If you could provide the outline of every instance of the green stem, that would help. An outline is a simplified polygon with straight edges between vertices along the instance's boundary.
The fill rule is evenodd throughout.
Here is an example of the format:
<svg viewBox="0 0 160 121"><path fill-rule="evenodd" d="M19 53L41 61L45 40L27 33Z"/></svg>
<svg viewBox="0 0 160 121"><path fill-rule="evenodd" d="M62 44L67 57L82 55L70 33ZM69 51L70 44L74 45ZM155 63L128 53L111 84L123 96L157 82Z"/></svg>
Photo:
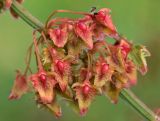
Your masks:
<svg viewBox="0 0 160 121"><path fill-rule="evenodd" d="M120 97L132 107L142 116L149 121L157 121L158 118L146 105L137 98L138 97L134 95L133 92L128 89L123 89L120 94Z"/></svg>
<svg viewBox="0 0 160 121"><path fill-rule="evenodd" d="M123 89L120 94L120 97L132 107L142 116L149 121L157 121L160 120L156 118L158 118L149 108L134 95L131 91L127 89ZM13 10L27 23L32 27L35 29L42 30L44 27L43 23L41 23L38 19L33 16L22 6L15 1L14 1L11 7L12 7Z"/></svg>
<svg viewBox="0 0 160 121"><path fill-rule="evenodd" d="M43 22L42 24L38 19L33 16L22 6L17 2L15 1L13 1L13 3L11 7L25 22L35 29L39 29L37 30L41 29L40 30L44 28Z"/></svg>

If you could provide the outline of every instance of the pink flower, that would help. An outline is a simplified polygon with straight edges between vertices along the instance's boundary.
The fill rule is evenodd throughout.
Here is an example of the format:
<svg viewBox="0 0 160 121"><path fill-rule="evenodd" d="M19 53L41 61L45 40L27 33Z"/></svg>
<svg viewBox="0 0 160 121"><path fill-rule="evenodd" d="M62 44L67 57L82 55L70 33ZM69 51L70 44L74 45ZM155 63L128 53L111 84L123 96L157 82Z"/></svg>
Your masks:
<svg viewBox="0 0 160 121"><path fill-rule="evenodd" d="M104 86L107 81L111 81L111 78L114 71L113 69L107 62L103 57L99 57L99 58L96 64L95 71L95 76L94 85L99 88L102 88L100 87Z"/></svg>
<svg viewBox="0 0 160 121"><path fill-rule="evenodd" d="M26 76L21 74L22 73L18 70L17 69L16 79L15 79L13 87L9 97L9 99L18 99L24 94L28 91L28 84Z"/></svg>
<svg viewBox="0 0 160 121"><path fill-rule="evenodd" d="M31 77L30 78L33 84L33 86L35 90L39 94L40 100L41 102L45 104L50 103L54 100L55 95L54 88L56 83L57 83L55 79L53 79L55 78L51 76L51 77L47 75L47 73L43 70L39 71L38 73L31 75Z"/></svg>
<svg viewBox="0 0 160 121"><path fill-rule="evenodd" d="M125 64L126 72L126 74L128 78L128 85L125 86L129 87L133 85L136 85L137 81L137 71L136 66L131 60L127 60Z"/></svg>
<svg viewBox="0 0 160 121"><path fill-rule="evenodd" d="M65 47L63 46L67 43L68 37L67 26L65 25L61 25L63 26L53 29L49 29L48 33L50 36L51 40L53 40L54 44L58 47Z"/></svg>
<svg viewBox="0 0 160 121"><path fill-rule="evenodd" d="M90 25L88 25L84 22L78 21L75 26L75 31L78 36L82 39L89 49L92 49L93 47L92 32L91 28L88 26Z"/></svg>
<svg viewBox="0 0 160 121"><path fill-rule="evenodd" d="M52 72L54 72L55 79L56 79L62 91L65 91L68 85L69 81L71 81L71 70L70 65L67 61L59 60L61 59L56 59L52 66Z"/></svg>
<svg viewBox="0 0 160 121"><path fill-rule="evenodd" d="M102 8L102 10L101 8L95 16L98 22L99 22L106 27L115 32L116 32L116 28L113 23L112 20L110 13L111 10L107 8Z"/></svg>
<svg viewBox="0 0 160 121"><path fill-rule="evenodd" d="M86 80L82 83L78 83L80 82L74 83L74 85L72 86L76 93L76 99L78 100L79 110L80 108L80 113L82 116L86 114L88 110L88 108L90 105L92 101L96 94L96 90L91 84L88 80Z"/></svg>
<svg viewBox="0 0 160 121"><path fill-rule="evenodd" d="M122 54L125 59L126 59L129 53L130 52L132 47L130 43L123 39L120 40L120 41L115 44L115 45L121 49Z"/></svg>

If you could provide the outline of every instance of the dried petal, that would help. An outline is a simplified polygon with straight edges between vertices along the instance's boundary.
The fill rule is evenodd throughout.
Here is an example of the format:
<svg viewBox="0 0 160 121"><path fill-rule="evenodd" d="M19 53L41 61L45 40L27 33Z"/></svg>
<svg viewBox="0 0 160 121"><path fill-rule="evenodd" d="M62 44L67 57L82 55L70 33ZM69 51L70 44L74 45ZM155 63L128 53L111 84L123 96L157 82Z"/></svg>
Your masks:
<svg viewBox="0 0 160 121"><path fill-rule="evenodd" d="M133 62L128 60L126 63L126 73L129 80L129 85L127 86L134 85L137 83L137 72L136 67Z"/></svg>
<svg viewBox="0 0 160 121"><path fill-rule="evenodd" d="M127 87L128 86L128 82L129 80L126 74L124 73L114 72L113 76L112 77L112 81L114 84L116 88L120 88Z"/></svg>
<svg viewBox="0 0 160 121"><path fill-rule="evenodd" d="M124 58L125 59L126 59L130 51L131 51L131 47L132 45L124 39L122 39L116 43L115 42L115 46L119 47L121 50L122 55Z"/></svg>
<svg viewBox="0 0 160 121"><path fill-rule="evenodd" d="M150 52L146 49L147 48L141 45L134 45L129 55L129 59L130 57L131 61L132 59L137 68L141 73L141 74L145 75L148 70L147 66L146 57L150 56Z"/></svg>
<svg viewBox="0 0 160 121"><path fill-rule="evenodd" d="M62 28L50 29L49 28L48 34L49 34L51 39L53 40L54 44L58 47L65 47L63 46L67 43L68 37L67 26L63 26Z"/></svg>
<svg viewBox="0 0 160 121"><path fill-rule="evenodd" d="M101 23L103 25L111 30L111 31L116 32L116 28L113 23L112 20L110 13L111 10L107 8L102 8L102 10L101 8L95 16L97 21Z"/></svg>
<svg viewBox="0 0 160 121"><path fill-rule="evenodd" d="M98 63L97 61L95 70L96 72L94 81L94 85L99 88L100 88L105 85L106 82L110 80L111 80L112 75L114 71L110 66L103 58L99 58Z"/></svg>
<svg viewBox="0 0 160 121"><path fill-rule="evenodd" d="M18 99L24 94L28 91L28 86L26 76L21 74L22 73L18 70L17 69L16 79L15 79L13 87L11 93L9 97L9 99Z"/></svg>
<svg viewBox="0 0 160 121"><path fill-rule="evenodd" d="M82 83L78 83L78 82L73 85L73 87L76 92L76 98L78 101L78 103L80 111L81 116L85 115L87 112L90 105L92 101L95 96L96 92L95 88L91 85L89 81L85 81Z"/></svg>
<svg viewBox="0 0 160 121"><path fill-rule="evenodd" d="M124 72L125 68L125 62L124 58L122 54L121 48L114 46L110 46L111 56L109 56L107 57L107 61L109 64L110 65L116 69L114 70L117 70L119 72Z"/></svg>
<svg viewBox="0 0 160 121"><path fill-rule="evenodd" d="M40 97L40 101L45 104L50 103L53 101L54 97L55 96L54 91L53 89L56 83L57 83L53 77L51 77L51 78L47 76L46 72L42 71L38 72L38 73L31 76L31 81L32 79L33 86L35 90L36 91L37 91Z"/></svg>
<svg viewBox="0 0 160 121"><path fill-rule="evenodd" d="M92 33L91 28L85 23L80 21L76 23L78 24L75 25L75 31L78 36L82 39L89 49L92 49L93 47Z"/></svg>
<svg viewBox="0 0 160 121"><path fill-rule="evenodd" d="M71 39L69 39L70 43L67 45L68 51L68 55L76 56L80 54L84 48L85 46L85 44L81 41L80 40L80 39L74 37L73 37L72 41ZM75 40L77 39L77 41Z"/></svg>
<svg viewBox="0 0 160 121"><path fill-rule="evenodd" d="M114 84L115 83L109 82L107 82L103 88L103 93L104 91L105 96L109 97L109 98L112 102L113 103L117 103L118 101L119 94L121 90L121 88L117 88Z"/></svg>
<svg viewBox="0 0 160 121"><path fill-rule="evenodd" d="M54 101L50 104L46 104L46 106L50 111L54 113L57 118L61 117L62 115L62 113L60 105L55 101Z"/></svg>
<svg viewBox="0 0 160 121"><path fill-rule="evenodd" d="M54 73L55 78L59 84L60 87L62 91L65 91L67 87L69 80L71 80L71 75L69 74L71 74L70 70L71 72L70 65L67 61L57 60L55 60L55 62L52 67L52 71L56 73Z"/></svg>

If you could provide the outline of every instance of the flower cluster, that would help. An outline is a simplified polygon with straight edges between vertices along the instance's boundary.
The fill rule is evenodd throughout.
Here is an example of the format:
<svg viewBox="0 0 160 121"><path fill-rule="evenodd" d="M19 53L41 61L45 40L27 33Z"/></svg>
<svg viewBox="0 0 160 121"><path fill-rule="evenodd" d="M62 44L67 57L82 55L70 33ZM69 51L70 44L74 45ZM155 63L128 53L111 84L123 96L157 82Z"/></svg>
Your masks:
<svg viewBox="0 0 160 121"><path fill-rule="evenodd" d="M38 30L33 32L33 44L30 46L27 58L27 65L25 73L21 74L18 70L13 88L9 97L11 99L18 99L24 94L32 87L35 93L37 103L49 109L54 112L57 117L61 116L61 109L58 103L57 98L61 97L67 101L70 104L82 115L86 114L91 103L97 95L104 95L108 97L113 103L117 103L118 99L120 93L123 88L128 88L136 84L137 80L137 70L144 74L147 72L147 66L146 62L145 57L149 56L150 54L144 46L140 45L134 45L125 38L120 36L116 29L115 25L113 24L112 19L110 13L110 9L106 8L102 8L98 12L90 13L76 12L65 10L59 10L53 13L60 12L69 12L79 14L81 14L85 17L76 19L68 18L55 18L50 20L51 16L49 18L44 29L42 30ZM36 73L32 73L30 66L31 49L34 44L35 53L38 70ZM114 42L112 43L107 42L107 38L112 38ZM37 31L41 31L38 37L36 34Z"/></svg>
<svg viewBox="0 0 160 121"><path fill-rule="evenodd" d="M11 14L14 18L18 18L19 17L17 13L11 8L11 6L13 2L13 0L0 0L0 13L4 11L9 9L9 10ZM24 1L25 0L14 0L20 4L22 4Z"/></svg>

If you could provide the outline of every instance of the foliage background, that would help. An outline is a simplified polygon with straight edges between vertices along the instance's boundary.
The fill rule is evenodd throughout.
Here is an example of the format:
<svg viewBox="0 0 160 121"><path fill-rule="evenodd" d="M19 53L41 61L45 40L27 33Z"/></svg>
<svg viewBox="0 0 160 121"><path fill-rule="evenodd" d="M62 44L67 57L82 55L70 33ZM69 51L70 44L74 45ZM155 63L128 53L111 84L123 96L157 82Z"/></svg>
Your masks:
<svg viewBox="0 0 160 121"><path fill-rule="evenodd" d="M127 38L135 43L140 43L146 45L151 52L152 56L148 59L149 71L147 75L143 77L139 75L139 80L137 86L132 88L136 95L150 107L154 110L160 106L160 79L160 53L159 55L160 49L160 0L26 0L23 5L34 15L40 19L41 21L45 22L46 18L52 10L63 9L68 9L78 11L89 11L92 6L96 6L98 8L107 7L112 9L112 15L114 22L117 26L119 32L124 34ZM26 52L27 46L31 43L32 39L31 35L32 33L32 28L22 21L21 19L17 20L13 19L9 14L9 12L0 15L0 121L52 121L56 120L52 114L45 110L38 109L34 102L34 98L33 94L28 94L24 96L21 100L15 101L8 101L8 96L13 83L16 68L24 69L24 60ZM104 97L97 97L91 106L89 111L87 115L83 118L74 113L62 100L62 104L63 116L58 121L69 121L73 120L78 121L99 121L97 120L106 121L143 121L130 107L128 107L121 99L117 105L111 104L109 100ZM58 16L63 16L76 17L70 14L58 14Z"/></svg>

